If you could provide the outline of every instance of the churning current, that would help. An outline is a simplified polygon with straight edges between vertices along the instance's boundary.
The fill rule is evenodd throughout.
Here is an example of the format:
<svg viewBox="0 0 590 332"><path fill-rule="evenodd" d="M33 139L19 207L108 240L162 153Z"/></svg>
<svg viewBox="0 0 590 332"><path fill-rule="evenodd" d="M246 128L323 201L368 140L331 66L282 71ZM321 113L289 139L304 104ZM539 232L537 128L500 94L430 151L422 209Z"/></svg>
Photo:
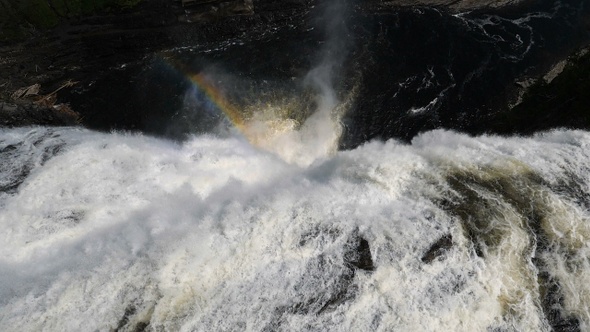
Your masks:
<svg viewBox="0 0 590 332"><path fill-rule="evenodd" d="M551 131L528 138L472 137L444 130L422 133L409 144L394 141L370 142L350 151L333 151L299 162L253 145L241 135L196 136L181 144L140 135L92 132L81 128L38 128L0 129L0 249L0 331L58 330L63 331L245 331L549 331L557 326L587 331L590 327L590 249L589 196L590 134L582 131Z"/></svg>

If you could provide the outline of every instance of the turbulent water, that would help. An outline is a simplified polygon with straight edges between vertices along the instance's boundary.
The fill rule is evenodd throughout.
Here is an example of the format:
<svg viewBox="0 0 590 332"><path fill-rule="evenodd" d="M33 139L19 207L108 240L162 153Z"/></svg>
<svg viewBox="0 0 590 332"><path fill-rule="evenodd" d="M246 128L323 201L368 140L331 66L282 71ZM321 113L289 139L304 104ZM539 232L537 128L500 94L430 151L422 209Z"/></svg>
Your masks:
<svg viewBox="0 0 590 332"><path fill-rule="evenodd" d="M481 115L452 101L476 104L478 84L497 74L490 87L505 85L526 68L531 53L542 53L542 44L556 42L551 33L535 34L560 13L571 7L558 3L547 12L534 11L519 18L467 13L452 16L431 8L383 17L373 28L391 27L379 35L381 44L405 47L371 50L372 71L350 79L344 88L338 86L339 70L351 64L344 50L351 45L337 38L327 38L316 53L316 67L286 83L278 78L255 81L245 95L249 105L231 105L231 85L253 80L220 65L217 77L211 70L180 85L170 95L182 100L182 109L171 122L163 116L150 119L166 128L181 124L192 135L176 141L122 132L103 133L79 128L28 127L0 130L0 331L554 331L589 331L590 323L590 132L561 129L524 137L474 136L414 124L412 116L432 115L431 124L446 119L456 124ZM428 54L418 44L437 48L436 38L419 38L417 44L406 44L405 37L442 31L455 27L449 49L449 61L431 65L428 58L414 60L406 54ZM346 36L349 26L335 19L325 30L332 36ZM425 16L433 24L433 31L413 30L412 22ZM185 75L164 55L166 74ZM461 67L465 55L476 54L472 64ZM406 61L392 64L394 52ZM247 63L261 60L239 54ZM464 51L477 44L477 53ZM144 90L145 104L153 101ZM446 106L458 106L451 114Z"/></svg>
<svg viewBox="0 0 590 332"><path fill-rule="evenodd" d="M240 135L194 137L181 145L139 135L107 134L68 128L25 128L0 131L1 193L0 331L58 330L62 331L161 330L236 331L240 330L379 331L547 331L558 325L586 331L590 326L590 229L589 194L590 134L579 131L555 131L528 138L470 137L449 131L432 131L416 137L410 145L393 141L368 143L352 151L335 152L316 158L306 167L287 161L271 151L255 147Z"/></svg>

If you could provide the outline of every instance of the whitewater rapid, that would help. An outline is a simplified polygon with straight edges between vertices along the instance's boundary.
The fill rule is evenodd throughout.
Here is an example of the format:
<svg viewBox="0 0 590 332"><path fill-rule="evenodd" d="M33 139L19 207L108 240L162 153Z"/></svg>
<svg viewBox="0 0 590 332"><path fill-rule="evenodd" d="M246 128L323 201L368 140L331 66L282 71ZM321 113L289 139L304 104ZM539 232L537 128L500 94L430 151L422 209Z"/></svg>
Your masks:
<svg viewBox="0 0 590 332"><path fill-rule="evenodd" d="M582 331L590 329L589 195L590 133L579 131L555 131L528 138L472 137L448 131L424 132L408 145L393 140L369 142L356 149L322 156L303 166L253 145L241 136L195 136L182 144L140 135L92 132L80 128L36 128L0 129L0 306L0 330L8 331L430 331L550 331L555 322L546 305L548 297L562 321L577 322ZM453 239L430 260L423 257L440 238Z"/></svg>

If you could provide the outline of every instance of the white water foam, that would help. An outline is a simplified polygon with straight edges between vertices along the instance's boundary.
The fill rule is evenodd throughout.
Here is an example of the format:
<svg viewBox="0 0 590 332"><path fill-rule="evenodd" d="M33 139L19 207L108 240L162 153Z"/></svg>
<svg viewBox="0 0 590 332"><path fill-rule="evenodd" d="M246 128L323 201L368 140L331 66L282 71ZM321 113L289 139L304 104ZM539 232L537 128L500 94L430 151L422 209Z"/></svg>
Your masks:
<svg viewBox="0 0 590 332"><path fill-rule="evenodd" d="M101 331L141 329L163 331L304 331L483 331L495 329L514 331L550 331L549 323L543 314L538 266L533 263L535 241L516 203L485 186L508 176L515 190L529 196L531 204L543 209L540 232L550 241L552 250L540 251L545 269L562 285L563 313L579 318L582 330L590 329L589 211L567 191L549 190L565 179L570 180L587 196L590 134L577 131L558 131L530 138L469 137L444 130L419 135L410 146L394 142L372 142L352 151L343 151L318 159L305 167L287 162L276 155L254 147L243 139L200 136L181 144L135 135L97 133L79 129L20 128L0 130L0 152L11 151L11 159L2 158L2 178L24 164L31 169L18 188L1 195L0 220L0 331ZM485 218L504 235L479 257L459 218L440 201L461 202L463 194L448 179L458 173L477 180L465 182L491 204ZM360 237L369 243L374 270L351 267L347 260L351 239ZM450 233L454 245L429 264L420 259L433 243ZM530 180L529 172L545 180L541 183ZM45 161L41 156L51 150L57 154Z"/></svg>

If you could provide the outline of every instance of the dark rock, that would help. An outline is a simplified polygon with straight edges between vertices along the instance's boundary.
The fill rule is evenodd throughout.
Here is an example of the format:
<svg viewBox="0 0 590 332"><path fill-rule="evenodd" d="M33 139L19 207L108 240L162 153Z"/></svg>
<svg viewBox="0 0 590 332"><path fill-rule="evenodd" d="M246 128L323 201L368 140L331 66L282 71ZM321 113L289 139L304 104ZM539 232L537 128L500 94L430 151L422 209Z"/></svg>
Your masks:
<svg viewBox="0 0 590 332"><path fill-rule="evenodd" d="M20 168L12 170L11 175L8 179L3 179L3 181L0 181L0 192L9 193L14 193L18 188L24 181L29 174L30 174L31 168L30 166L25 166ZM0 156L4 157L3 154L0 153Z"/></svg>
<svg viewBox="0 0 590 332"><path fill-rule="evenodd" d="M0 112L4 112L9 113L17 111L17 105L13 104L0 102Z"/></svg>
<svg viewBox="0 0 590 332"><path fill-rule="evenodd" d="M302 275L302 279L292 288L297 292L290 303L277 307L274 311L273 318L262 331L273 331L280 330L286 315L307 315L312 314L319 315L331 312L356 298L359 289L353 281L358 270L373 271L374 267L368 241L361 237L358 230L354 230L344 245L344 253L342 257L330 257L326 254L322 254L308 262L306 270ZM302 235L299 245L304 246L312 243L316 239L334 241L341 235L340 231L315 229Z"/></svg>
<svg viewBox="0 0 590 332"><path fill-rule="evenodd" d="M493 4L489 1L366 1L357 2L346 16L346 49L340 53L347 58L335 69L334 87L341 97L354 89L358 92L343 120L344 130L340 147L347 150L369 140L396 138L408 141L421 132L439 128L446 128L471 133L525 134L561 126L586 128L590 125L583 106L588 103L583 94L574 100L566 94L551 100L553 94L531 88L530 97L525 96L519 106L510 110L508 102L522 88L514 85L525 77L537 77L544 74L550 65L589 40L588 29L582 26L589 15L589 6L553 6L551 1L503 1ZM301 93L302 79L318 61L319 51L329 36L318 19L318 2L311 0L278 1L274 0L253 0L253 12L248 1L214 2L183 7L179 1L145 0L131 10L78 17L57 28L25 42L0 48L0 100L8 101L11 94L19 88L39 83L47 94L68 79L80 82L79 86L60 94L58 99L80 114L84 125L99 130L132 130L179 139L195 133L194 128L203 125L202 116L194 116L200 109L184 110L183 99L192 82L185 76L216 67L240 79L223 88L231 92L238 84L241 91L259 91L264 79L294 95ZM499 4L506 6L492 13L506 19L498 22L498 27L475 27L464 19L487 19L481 7L487 10ZM550 21L532 18L523 26L513 20L533 12L549 12L556 9L556 16ZM480 6L478 11L451 16L447 9L459 6ZM182 24L178 19L195 13L197 22ZM20 122L3 117L0 122L12 125ZM568 89L558 77L549 82ZM210 13L211 5L219 10L199 18L200 13ZM257 99L247 93L240 101ZM534 100L544 107L538 112ZM574 91L583 91L583 83Z"/></svg>
<svg viewBox="0 0 590 332"><path fill-rule="evenodd" d="M57 126L65 126L78 125L80 121L79 115L71 110L67 105L55 105L50 107L28 100L22 100L12 103L0 102L0 126L9 127L34 125Z"/></svg>
<svg viewBox="0 0 590 332"><path fill-rule="evenodd" d="M354 148L368 140L396 138L409 142L419 133L440 128L446 128L477 135L487 133L518 134L535 132L540 129L528 127L531 123L541 122L547 127L558 127L557 123L573 122L561 114L568 105L564 103L561 111L550 111L547 116L534 114L534 107L520 116L512 116L515 110L509 108L509 103L520 89L513 83L527 77L536 78L545 74L552 64L562 59L578 47L588 43L590 38L589 31L584 25L584 17L590 16L590 7L583 7L576 13L565 11L557 13L554 20L529 21L532 33L522 43L514 36L522 37L526 35L525 26L516 26L511 21L516 17L523 17L533 10L551 12L551 8L541 7L550 3L536 2L525 8L500 10L490 15L474 12L458 17L436 8L383 10L381 15L372 17L372 34L366 36L366 58L359 53L360 62L364 63L359 95L354 107L343 120L345 131L340 148ZM471 29L469 23L460 18L486 19L496 15L500 17L493 33L503 31L501 37L504 41L499 43L487 29ZM568 41L555 32L561 29L560 18L572 30ZM587 121L578 123L577 128L589 126ZM549 34L547 24L556 24Z"/></svg>
<svg viewBox="0 0 590 332"><path fill-rule="evenodd" d="M346 246L344 257L345 264L354 268L363 270L368 271L374 271L374 266L368 241L357 234L354 234L349 241Z"/></svg>
<svg viewBox="0 0 590 332"><path fill-rule="evenodd" d="M299 26L307 20L301 16L309 7L307 1L269 4L259 3L260 14L252 15L251 1L215 1L211 5L219 7L214 17L187 24L179 22L178 17L188 12L197 14L203 10L196 4L184 7L178 2L163 0L146 0L130 11L98 14L73 20L64 25L21 43L0 47L0 101L9 101L16 90L23 87L39 84L43 87L39 94L46 94L58 88L64 80L79 81L74 89L60 92L58 102L67 103L80 114L84 125L94 129L111 130L141 130L152 134L167 135L169 130L167 125L182 106L182 98L188 83L179 68L158 68L169 72L180 71L169 79L157 77L161 72L150 72L160 57L160 51L177 47L219 48L221 44L239 37L242 42L273 35L272 31L289 28L294 22ZM32 122L0 116L0 123L7 126L27 125ZM192 124L184 125L186 121L178 120L185 128L177 137L192 129ZM251 45L267 55L275 51L264 50L264 45ZM36 124L46 125L47 120L43 119ZM268 62L258 63L259 68L273 61ZM239 56L243 58L244 50L238 50ZM269 13L270 19L262 18ZM142 84L141 80L152 80ZM194 54L189 58L197 60ZM286 64L285 58L278 58ZM153 95L152 91L162 91Z"/></svg>
<svg viewBox="0 0 590 332"><path fill-rule="evenodd" d="M358 291L357 287L353 282L355 273L355 269L334 259L335 257L328 257L322 254L317 257L310 260L305 272L302 274L302 278L292 289L296 293L289 303L276 307L272 318L262 331L274 331L281 330L281 326L284 322L287 315L318 315L331 312L339 306L355 299Z"/></svg>
<svg viewBox="0 0 590 332"><path fill-rule="evenodd" d="M425 6L445 8L454 12L462 12L474 10L491 9L506 7L512 7L519 6L531 1L532 0L451 0L372 0L366 2L374 2L384 7L386 6L393 7L416 6Z"/></svg>
<svg viewBox="0 0 590 332"><path fill-rule="evenodd" d="M0 168L4 175L0 180L0 192L9 193L15 193L28 176L33 169L38 165L42 166L49 160L60 153L65 144L52 129L41 132L38 136L34 135L30 136L31 140L10 144L6 142L0 142ZM66 218L75 222L79 221L83 216L80 212L73 212Z"/></svg>
<svg viewBox="0 0 590 332"><path fill-rule="evenodd" d="M119 331L123 329L129 322L131 317L136 313L136 308L132 306L130 306L126 308L122 318L120 319L115 331Z"/></svg>
<svg viewBox="0 0 590 332"><path fill-rule="evenodd" d="M442 237L433 244L421 258L422 262L428 264L432 262L439 257L446 253L450 249L451 249L453 245L452 236L449 234Z"/></svg>
<svg viewBox="0 0 590 332"><path fill-rule="evenodd" d="M499 114L489 122L490 128L494 132L505 133L518 132L524 134L529 134L558 127L564 127L574 129L586 129L590 128L590 79L590 53L586 47L570 56L566 62L559 62L550 72L545 75L546 79L539 79L533 84L527 87L521 99L510 111Z"/></svg>
<svg viewBox="0 0 590 332"><path fill-rule="evenodd" d="M135 327L133 330L135 332L143 332L147 330L150 324L146 322L139 322Z"/></svg>
<svg viewBox="0 0 590 332"><path fill-rule="evenodd" d="M145 331L149 326L149 322L137 322L134 326L130 326L131 318L137 313L137 309L133 306L129 306L125 311L122 318L119 321L117 326L113 331L126 331L141 332Z"/></svg>

